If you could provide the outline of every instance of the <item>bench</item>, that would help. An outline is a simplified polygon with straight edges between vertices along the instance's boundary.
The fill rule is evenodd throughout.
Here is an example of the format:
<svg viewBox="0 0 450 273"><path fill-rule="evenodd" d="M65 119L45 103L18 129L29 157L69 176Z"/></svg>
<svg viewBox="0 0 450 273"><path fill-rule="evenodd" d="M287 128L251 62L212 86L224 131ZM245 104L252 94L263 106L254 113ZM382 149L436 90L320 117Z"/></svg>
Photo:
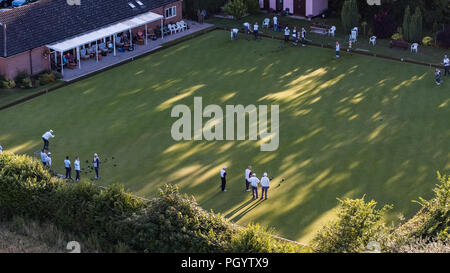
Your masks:
<svg viewBox="0 0 450 273"><path fill-rule="evenodd" d="M402 48L406 50L409 48L409 43L405 41L401 40L391 40L390 43L390 48L395 48L393 47Z"/></svg>
<svg viewBox="0 0 450 273"><path fill-rule="evenodd" d="M331 29L331 26L325 25L311 25L310 28L310 32L319 34L323 35L328 34L330 29Z"/></svg>

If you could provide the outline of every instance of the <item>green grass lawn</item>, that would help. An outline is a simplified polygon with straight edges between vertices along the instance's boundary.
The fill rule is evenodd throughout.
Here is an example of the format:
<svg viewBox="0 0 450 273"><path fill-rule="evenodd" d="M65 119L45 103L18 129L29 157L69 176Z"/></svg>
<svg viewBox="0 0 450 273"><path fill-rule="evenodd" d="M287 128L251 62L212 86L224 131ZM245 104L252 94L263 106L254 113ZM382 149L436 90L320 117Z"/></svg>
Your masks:
<svg viewBox="0 0 450 273"><path fill-rule="evenodd" d="M56 81L56 82L43 86L37 87L38 88L24 89L17 88L11 89L0 89L0 107L4 106L32 95L40 92L44 90L55 86L62 83L60 81Z"/></svg>
<svg viewBox="0 0 450 273"><path fill-rule="evenodd" d="M336 41L340 43L342 48L347 48L350 31L344 30L339 18L331 17L326 19L316 18L311 21L293 18L286 16L278 16L280 25L288 25L291 31L295 25L299 31L304 27L307 31L307 39L311 40L316 43L325 45L334 46ZM449 55L449 51L446 49L428 46L419 46L418 53L411 53L410 49L406 50L396 48L391 49L389 45L390 39L377 39L376 47L369 44L369 37L373 36L368 34L370 26L366 26L366 34L364 34L363 27L359 26L360 31L358 37L358 41L352 45L352 49L359 49L374 54L380 54L400 59L400 58L413 60L438 65L442 63L445 54ZM256 21L261 27L264 18L270 18L272 24L273 14L263 14L250 15L239 20L226 19L222 18L212 18L207 20L208 23L227 28L236 27L242 28L244 22L248 22L253 25ZM336 26L337 29L334 37L312 33L309 32L311 23L320 23L325 22L327 25ZM278 37L283 37L284 31L276 32L271 29L264 29L260 30L266 34ZM425 30L424 36L429 35L433 37L433 35Z"/></svg>
<svg viewBox="0 0 450 273"><path fill-rule="evenodd" d="M335 59L333 50L310 47L284 47L281 41L266 39L258 41L229 41L229 32L216 31L96 75L9 109L0 112L0 142L8 151L31 154L42 147L41 134L52 128L57 137L50 144L55 168L63 174L63 158L70 154L72 161L78 154L85 169L94 152L98 152L102 160L100 185L120 183L140 196L152 197L164 183L179 184L182 192L193 194L204 208L211 209L244 226L252 221L273 226L285 237L307 242L321 226L333 217L338 197L362 197L378 200L380 204L394 204L395 208L388 220L397 219L400 213L407 217L412 216L420 206L410 201L420 196L431 197L437 171L450 172L450 110L450 78L446 78L440 87L435 86L433 72L430 68L358 55L343 54L341 59ZM175 142L171 137L171 126L176 119L170 117L172 107L178 104L193 105L194 96L203 96L203 105L276 104L280 106L280 147L275 152L262 152L256 141L197 141ZM250 163L259 177L265 171L276 177L269 192L269 200L262 202L251 201L251 195L244 191L244 170ZM219 192L219 170L224 165L228 166L228 193ZM82 173L86 180L92 178L94 173ZM278 188L281 178L287 178Z"/></svg>

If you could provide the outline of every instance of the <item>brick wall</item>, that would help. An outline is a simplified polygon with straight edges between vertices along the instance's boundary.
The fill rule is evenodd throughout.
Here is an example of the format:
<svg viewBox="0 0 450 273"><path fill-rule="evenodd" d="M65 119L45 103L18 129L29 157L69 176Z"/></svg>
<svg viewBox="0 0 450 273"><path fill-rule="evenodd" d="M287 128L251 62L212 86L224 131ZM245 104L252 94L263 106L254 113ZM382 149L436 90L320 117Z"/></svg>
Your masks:
<svg viewBox="0 0 450 273"><path fill-rule="evenodd" d="M178 1L180 2L173 3L154 10L152 10L152 12L165 16L165 9L167 9L171 7L176 6L176 16L174 17L168 18L164 18L163 21L164 25L175 23L181 20L182 20L182 1ZM158 21L147 24L148 29L149 33L150 31L160 27L161 23L159 20ZM144 31L146 27L141 27L133 30L133 33L136 33L138 31Z"/></svg>
<svg viewBox="0 0 450 273"><path fill-rule="evenodd" d="M26 71L30 74L36 74L46 69L50 69L50 62L49 57L44 57L43 53L46 47L42 46L43 47L32 49L34 50L24 52L7 58L0 58L0 73L8 78L12 79L16 76L18 72L22 71ZM31 61L29 60L31 56Z"/></svg>

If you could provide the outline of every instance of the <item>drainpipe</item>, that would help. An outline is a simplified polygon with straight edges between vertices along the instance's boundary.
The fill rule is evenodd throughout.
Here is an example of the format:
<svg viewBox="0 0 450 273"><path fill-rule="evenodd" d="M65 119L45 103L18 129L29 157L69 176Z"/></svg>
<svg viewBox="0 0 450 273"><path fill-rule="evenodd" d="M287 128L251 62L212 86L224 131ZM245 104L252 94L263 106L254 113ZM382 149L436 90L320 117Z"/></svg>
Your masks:
<svg viewBox="0 0 450 273"><path fill-rule="evenodd" d="M6 28L6 24L0 24L4 27L3 28L4 46L3 44L4 48L4 52L3 54L6 59L7 55L7 43Z"/></svg>
<svg viewBox="0 0 450 273"><path fill-rule="evenodd" d="M30 75L33 75L33 71L32 58L32 49L29 50L29 55L30 69Z"/></svg>

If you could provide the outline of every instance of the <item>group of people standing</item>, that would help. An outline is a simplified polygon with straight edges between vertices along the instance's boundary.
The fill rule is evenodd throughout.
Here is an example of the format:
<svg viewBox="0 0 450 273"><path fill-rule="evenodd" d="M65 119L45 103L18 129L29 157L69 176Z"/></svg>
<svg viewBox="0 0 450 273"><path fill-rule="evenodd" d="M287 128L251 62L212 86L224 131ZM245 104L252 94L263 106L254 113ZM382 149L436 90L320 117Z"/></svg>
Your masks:
<svg viewBox="0 0 450 273"><path fill-rule="evenodd" d="M261 200L263 199L267 200L268 196L267 194L270 184L270 179L265 171L261 180L260 180L252 170L252 166L248 166L245 170L245 188L247 192L252 192L253 200L258 199L258 186L261 185ZM226 181L227 171L226 173L227 168L225 165L220 171L221 182L221 186L222 192L226 192Z"/></svg>
<svg viewBox="0 0 450 273"><path fill-rule="evenodd" d="M306 44L306 32L305 28L302 27L301 31L299 33L294 25L292 32L293 45L298 45L298 43L301 39L302 46L305 46ZM284 30L284 40L285 42L289 42L290 40L290 32L291 32L288 26L286 26Z"/></svg>
<svg viewBox="0 0 450 273"><path fill-rule="evenodd" d="M50 130L42 135L43 143L44 141L44 146L40 153L42 162L44 166L48 167L50 169L52 164L51 153L49 150L49 139L55 137L53 134L53 130ZM66 156L64 161L65 171L65 179L69 179L72 180L72 167L71 162L69 156ZM94 156L92 163L96 174L95 179L99 179L99 171L100 159L96 152ZM74 161L74 165L76 176L75 180L78 181L80 180L81 165L79 157L77 156Z"/></svg>

